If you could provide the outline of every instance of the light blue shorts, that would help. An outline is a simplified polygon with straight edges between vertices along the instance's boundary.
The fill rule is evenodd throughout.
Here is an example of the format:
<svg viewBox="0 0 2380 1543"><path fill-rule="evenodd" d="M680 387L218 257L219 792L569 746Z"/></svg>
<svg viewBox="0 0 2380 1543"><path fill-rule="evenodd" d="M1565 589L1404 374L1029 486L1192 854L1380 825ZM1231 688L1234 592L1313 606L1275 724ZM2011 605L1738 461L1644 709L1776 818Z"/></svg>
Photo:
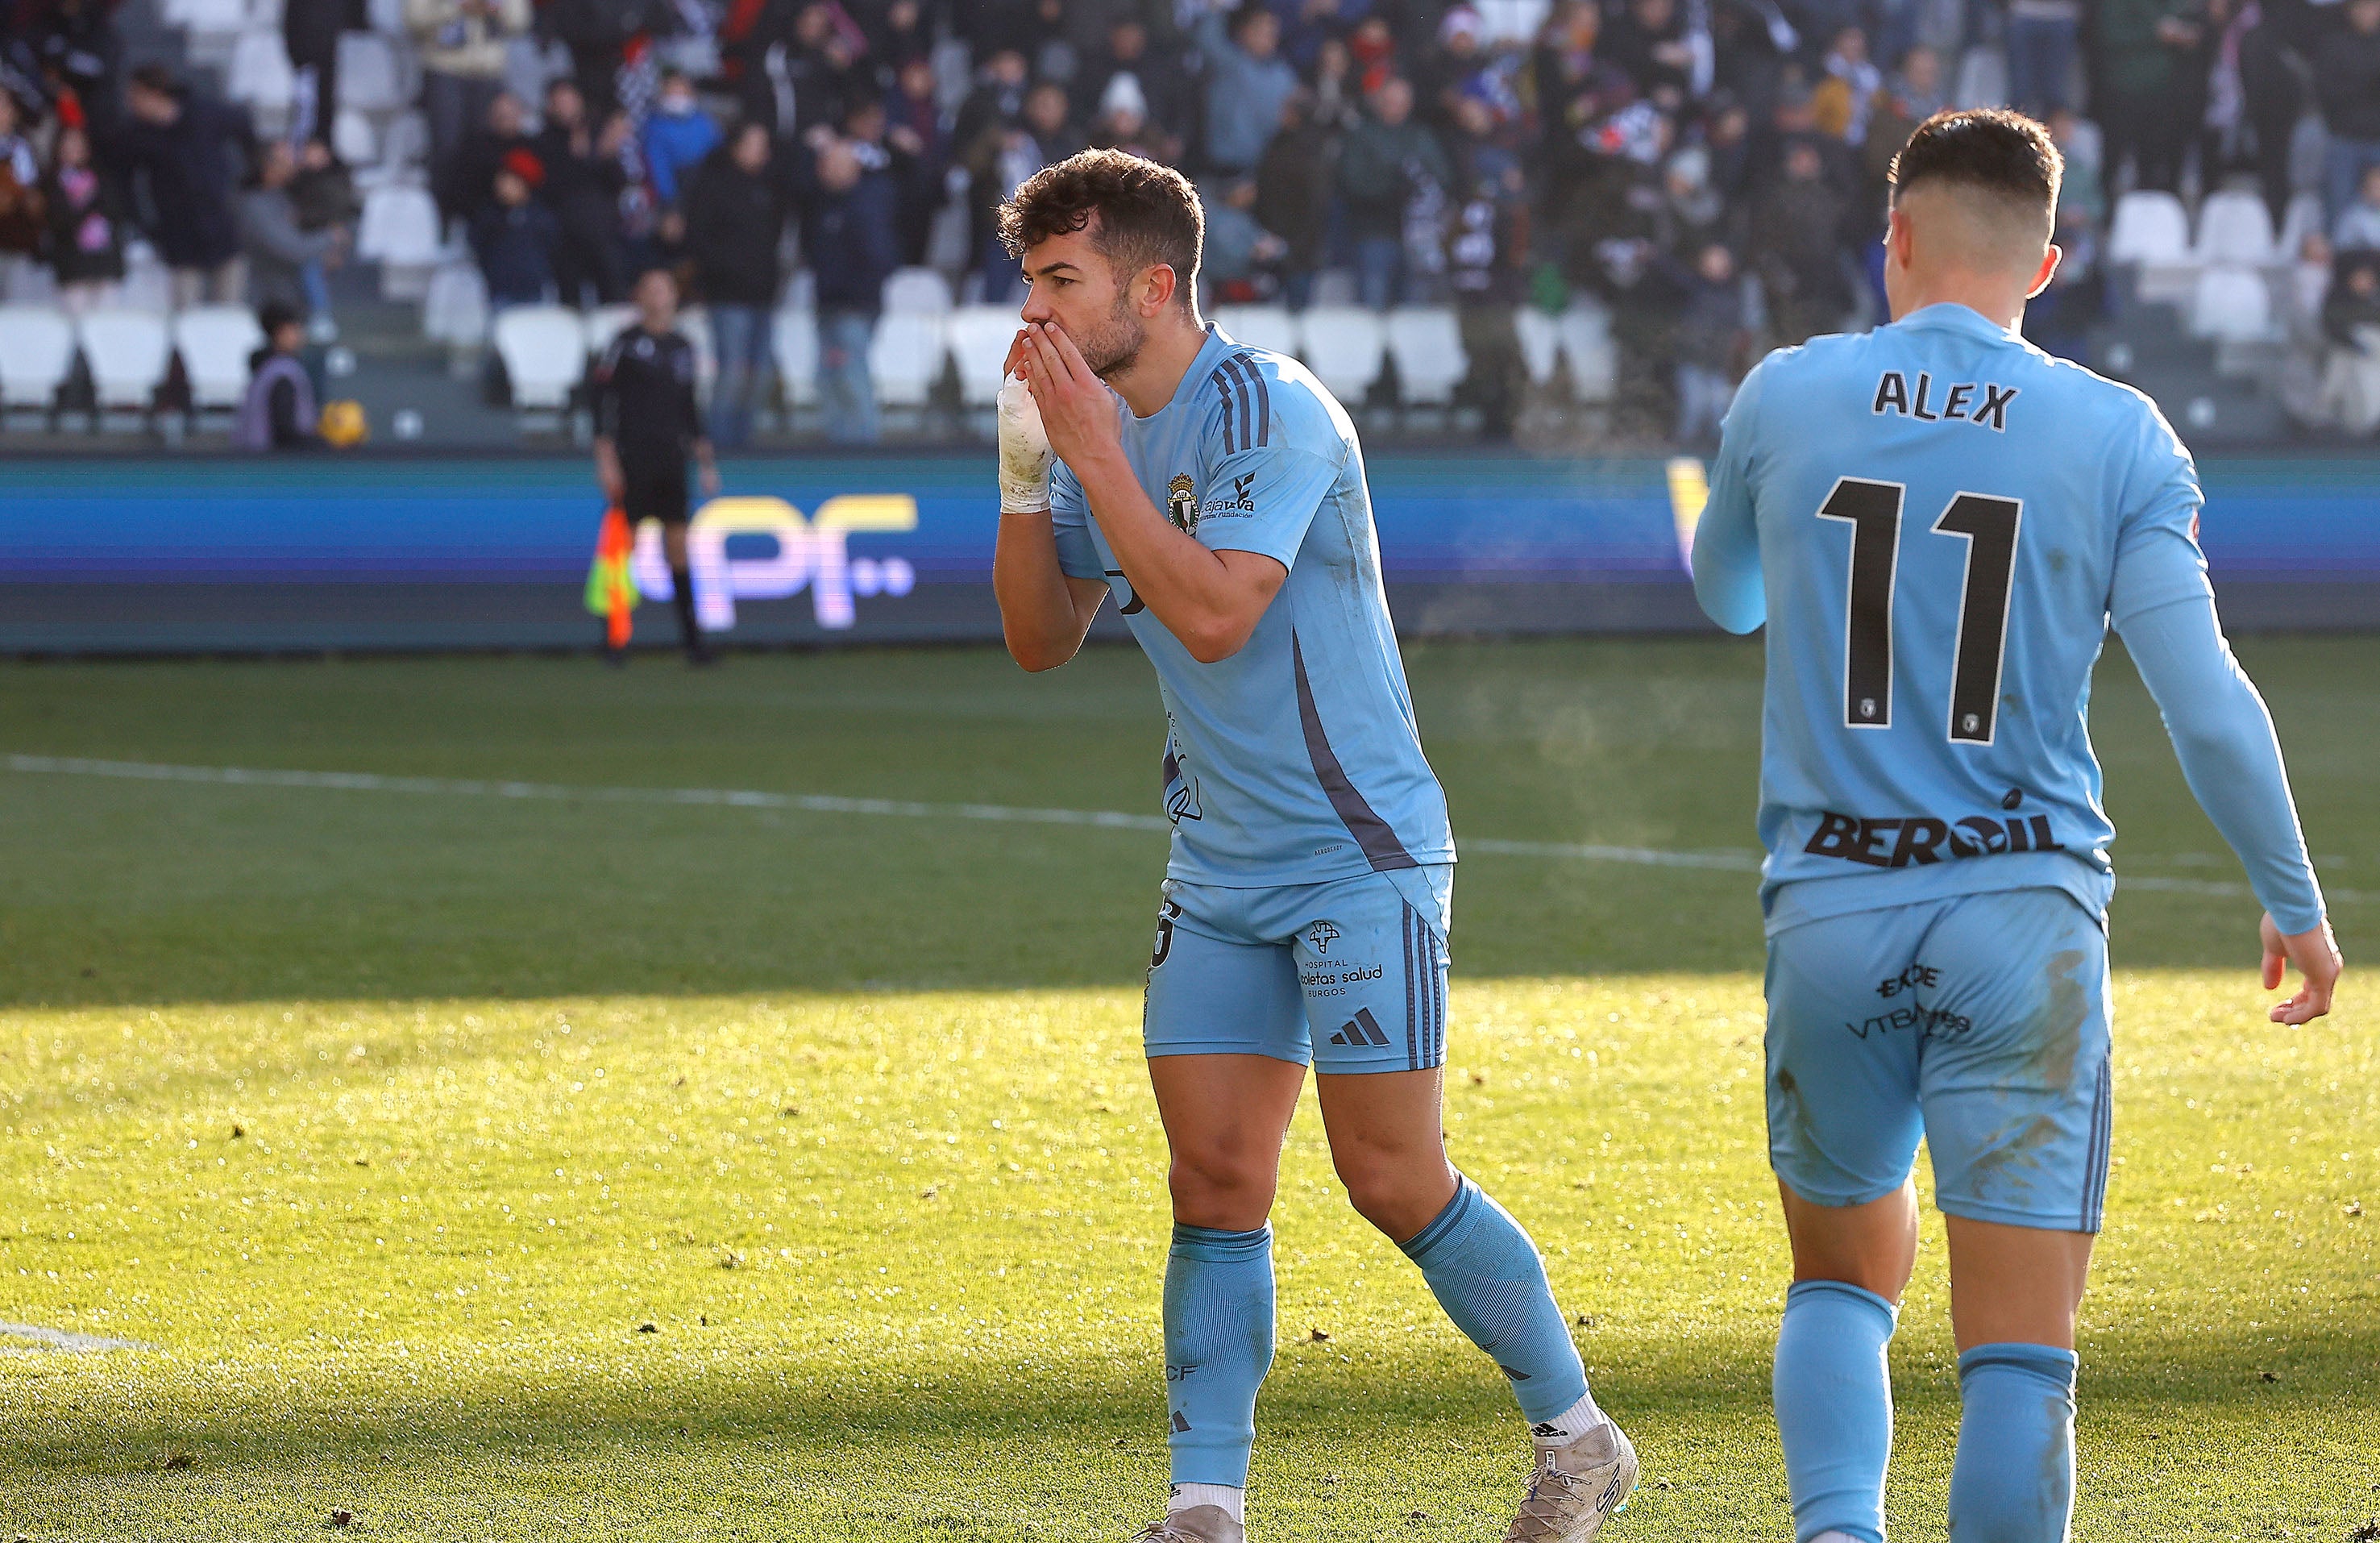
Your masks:
<svg viewBox="0 0 2380 1543"><path fill-rule="evenodd" d="M2095 1233L2101 1225L2111 1140L2110 1027L2106 937L2099 920L2061 890L2028 889L1976 894L1818 919L1791 928L1770 939L1767 969L1767 1095L1771 1163L1781 1180L1804 1199L1831 1208L1862 1204L1892 1193L1910 1176L1921 1134L1930 1148L1939 1209L1963 1218L2043 1229Z"/></svg>
<svg viewBox="0 0 2380 1543"><path fill-rule="evenodd" d="M1145 996L1144 1038L1148 1056L1217 1053L1259 1054L1335 1075L1417 1070L1443 1065L1452 865L1435 865L1305 885L1247 889L1165 881Z"/></svg>

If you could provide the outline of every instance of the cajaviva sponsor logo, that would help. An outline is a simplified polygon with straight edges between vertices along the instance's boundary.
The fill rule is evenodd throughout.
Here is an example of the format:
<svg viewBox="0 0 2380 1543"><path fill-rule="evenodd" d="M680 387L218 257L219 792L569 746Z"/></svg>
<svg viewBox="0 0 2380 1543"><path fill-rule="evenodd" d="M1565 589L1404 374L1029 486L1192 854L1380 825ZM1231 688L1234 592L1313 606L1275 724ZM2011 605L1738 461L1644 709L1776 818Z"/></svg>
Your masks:
<svg viewBox="0 0 2380 1543"><path fill-rule="evenodd" d="M917 580L913 565L901 557L852 556L846 547L850 534L908 531L917 528L917 500L908 494L845 494L828 499L808 517L784 499L766 496L723 496L708 501L694 516L688 529L688 556L698 619L705 631L724 632L735 626L735 601L786 599L809 589L817 626L829 630L847 630L856 623L855 598L908 595ZM640 594L649 600L667 601L674 590L658 525L648 521L640 529L631 568Z"/></svg>

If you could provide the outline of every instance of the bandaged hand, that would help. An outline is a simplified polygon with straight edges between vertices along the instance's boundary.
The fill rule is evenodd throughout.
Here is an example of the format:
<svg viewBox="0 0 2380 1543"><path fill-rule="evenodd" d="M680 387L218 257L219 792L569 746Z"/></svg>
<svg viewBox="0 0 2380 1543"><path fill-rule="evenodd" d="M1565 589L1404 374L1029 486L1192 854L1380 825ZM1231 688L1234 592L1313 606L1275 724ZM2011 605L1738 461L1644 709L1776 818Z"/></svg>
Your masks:
<svg viewBox="0 0 2380 1543"><path fill-rule="evenodd" d="M1001 514L1004 515L1043 512L1050 508L1050 483L1053 456L1038 405L1024 381L1014 376L1004 383L996 398Z"/></svg>

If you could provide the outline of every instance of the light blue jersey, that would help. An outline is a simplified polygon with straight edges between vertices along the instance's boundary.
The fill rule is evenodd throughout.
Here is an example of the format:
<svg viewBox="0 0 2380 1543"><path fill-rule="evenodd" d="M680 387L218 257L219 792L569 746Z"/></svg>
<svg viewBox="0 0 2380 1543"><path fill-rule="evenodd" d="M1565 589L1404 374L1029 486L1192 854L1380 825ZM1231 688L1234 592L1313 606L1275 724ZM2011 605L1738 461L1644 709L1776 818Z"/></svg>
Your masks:
<svg viewBox="0 0 2380 1543"><path fill-rule="evenodd" d="M1200 663L1135 596L1075 477L1062 463L1054 469L1050 495L1060 564L1070 577L1105 577L1123 617L1154 665L1170 726L1162 761L1164 804L1174 827L1168 877L1189 883L1247 888L1308 883L1454 861L1444 796L1424 755L1382 586L1373 520L1355 431L1343 409L1297 360L1238 344L1210 326L1207 341L1167 406L1144 419L1118 402L1123 449L1151 503L1208 548L1258 553L1284 564L1290 575L1242 650L1218 663Z"/></svg>
<svg viewBox="0 0 2380 1543"><path fill-rule="evenodd" d="M1940 303L1865 334L1828 336L1771 355L1744 381L1730 414L1695 542L1695 584L1706 610L1731 631L1768 624L1760 829L1769 929L1876 906L2031 886L2063 889L2095 916L2111 896L2111 837L2086 721L2091 674L2109 626L2211 614L2211 591L2195 533L2202 496L2190 456L2151 402L2136 392L2049 356L1965 306ZM2274 750L2252 789L2264 824L2241 853L2275 914L2311 925L2321 910ZM2250 687L2244 700L2267 747L2271 731ZM2228 836L2243 828L2201 792Z"/></svg>

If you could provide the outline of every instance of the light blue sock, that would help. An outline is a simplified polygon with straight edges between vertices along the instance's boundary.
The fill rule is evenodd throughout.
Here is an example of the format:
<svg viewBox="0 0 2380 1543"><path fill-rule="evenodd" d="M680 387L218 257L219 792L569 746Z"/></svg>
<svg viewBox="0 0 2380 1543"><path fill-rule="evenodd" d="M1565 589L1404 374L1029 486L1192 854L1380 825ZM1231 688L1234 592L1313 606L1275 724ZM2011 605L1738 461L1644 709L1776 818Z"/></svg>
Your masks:
<svg viewBox="0 0 2380 1543"><path fill-rule="evenodd" d="M1463 1177L1453 1198L1422 1232L1399 1245L1420 1269L1434 1295L1458 1329L1494 1359L1509 1379L1524 1416L1533 1423L1555 1421L1587 1394L1582 1362L1552 1295L1541 1260L1528 1235L1500 1206Z"/></svg>
<svg viewBox="0 0 2380 1543"><path fill-rule="evenodd" d="M1949 1500L1949 1535L1953 1543L2064 1543L2068 1537L2074 1483L2074 1395L2078 1359L2072 1351L2030 1343L2004 1343L1973 1346L1958 1358L1962 1411Z"/></svg>
<svg viewBox="0 0 2380 1543"><path fill-rule="evenodd" d="M1772 1389L1795 1520L1795 1537L1804 1543L1831 1529L1865 1543L1883 1543L1883 1495L1894 1422L1887 1351L1898 1319L1895 1306L1876 1294L1846 1282L1806 1279L1790 1286L1777 1346Z"/></svg>
<svg viewBox="0 0 2380 1543"><path fill-rule="evenodd" d="M1254 1437L1254 1413L1258 1389L1274 1357L1275 1304L1269 1226L1245 1233L1174 1225L1162 1296L1172 1482L1245 1488Z"/></svg>

